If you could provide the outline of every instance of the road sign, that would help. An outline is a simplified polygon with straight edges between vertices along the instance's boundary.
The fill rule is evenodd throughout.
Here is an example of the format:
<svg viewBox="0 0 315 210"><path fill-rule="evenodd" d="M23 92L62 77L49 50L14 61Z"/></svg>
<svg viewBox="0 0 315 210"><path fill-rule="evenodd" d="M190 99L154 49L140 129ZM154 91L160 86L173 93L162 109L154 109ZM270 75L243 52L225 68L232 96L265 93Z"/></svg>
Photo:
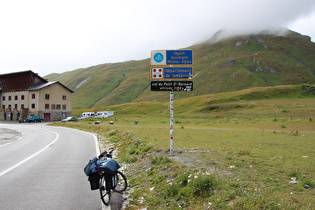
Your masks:
<svg viewBox="0 0 315 210"><path fill-rule="evenodd" d="M151 81L151 91L192 91L193 89L193 82L191 81Z"/></svg>
<svg viewBox="0 0 315 210"><path fill-rule="evenodd" d="M192 65L193 63L192 50L155 50L151 51L151 65Z"/></svg>
<svg viewBox="0 0 315 210"><path fill-rule="evenodd" d="M191 80L193 77L193 68L191 67L152 67L151 70L151 79L154 80L159 80L163 79L168 80Z"/></svg>
<svg viewBox="0 0 315 210"><path fill-rule="evenodd" d="M154 50L152 51L151 52L151 65L166 65L166 50Z"/></svg>
<svg viewBox="0 0 315 210"><path fill-rule="evenodd" d="M151 68L151 79L163 79L164 75L164 69L162 67L158 68L154 67L156 68Z"/></svg>
<svg viewBox="0 0 315 210"><path fill-rule="evenodd" d="M193 91L193 82L191 81L193 76L193 59L192 50L155 50L151 52L151 66L150 76L153 81L151 81L151 91L170 91L170 155L173 156L173 107L174 95L173 91ZM178 79L185 80L187 81L178 81ZM170 80L168 81L160 81L162 80Z"/></svg>
<svg viewBox="0 0 315 210"><path fill-rule="evenodd" d="M165 67L164 70L164 79L192 79L193 77L193 71L192 73L193 68L191 67Z"/></svg>
<svg viewBox="0 0 315 210"><path fill-rule="evenodd" d="M192 51L193 50L167 50L166 53L166 64L169 65L191 65L193 64Z"/></svg>

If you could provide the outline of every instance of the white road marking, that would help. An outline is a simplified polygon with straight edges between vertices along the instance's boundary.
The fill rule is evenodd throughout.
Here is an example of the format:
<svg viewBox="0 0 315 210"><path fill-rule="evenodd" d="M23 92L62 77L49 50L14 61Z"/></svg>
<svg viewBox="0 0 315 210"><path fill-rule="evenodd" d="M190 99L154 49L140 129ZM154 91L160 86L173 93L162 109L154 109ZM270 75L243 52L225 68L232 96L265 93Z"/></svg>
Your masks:
<svg viewBox="0 0 315 210"><path fill-rule="evenodd" d="M99 156L100 154L100 149L99 145L98 136L95 135L95 134L91 134L94 136L96 151L96 155Z"/></svg>
<svg viewBox="0 0 315 210"><path fill-rule="evenodd" d="M6 143L1 145L0 146L1 147L9 144L11 143Z"/></svg>
<svg viewBox="0 0 315 210"><path fill-rule="evenodd" d="M51 132L55 134L56 136L56 138L49 144L37 152L30 156L26 158L20 162L9 168L1 172L0 171L0 176L1 176L7 173L23 164L29 160L33 158L42 152L57 141L59 136L57 133L49 130Z"/></svg>

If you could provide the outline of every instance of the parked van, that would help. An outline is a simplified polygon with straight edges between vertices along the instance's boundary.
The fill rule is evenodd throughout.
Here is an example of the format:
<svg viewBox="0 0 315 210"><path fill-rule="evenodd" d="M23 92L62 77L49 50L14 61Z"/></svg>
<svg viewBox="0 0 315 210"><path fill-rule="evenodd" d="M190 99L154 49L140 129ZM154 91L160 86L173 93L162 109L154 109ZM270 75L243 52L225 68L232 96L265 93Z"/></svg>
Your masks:
<svg viewBox="0 0 315 210"><path fill-rule="evenodd" d="M81 114L80 118L86 118L95 117L95 113L93 112L85 112Z"/></svg>
<svg viewBox="0 0 315 210"><path fill-rule="evenodd" d="M115 114L114 113L113 111L100 111L102 112L97 112L95 117L102 118L106 118Z"/></svg>

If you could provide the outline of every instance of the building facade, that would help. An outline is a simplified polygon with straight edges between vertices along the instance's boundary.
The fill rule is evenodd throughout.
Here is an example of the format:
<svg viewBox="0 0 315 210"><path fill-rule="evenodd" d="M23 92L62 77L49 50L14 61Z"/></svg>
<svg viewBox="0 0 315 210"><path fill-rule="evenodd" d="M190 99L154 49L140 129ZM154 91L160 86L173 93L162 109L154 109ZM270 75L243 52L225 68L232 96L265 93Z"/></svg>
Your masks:
<svg viewBox="0 0 315 210"><path fill-rule="evenodd" d="M31 71L25 71L10 74L0 75L0 120L11 121L25 121L30 116L34 115L42 118L46 121L60 120L72 115L71 114L71 95L73 91L57 81L53 82L49 82Z"/></svg>

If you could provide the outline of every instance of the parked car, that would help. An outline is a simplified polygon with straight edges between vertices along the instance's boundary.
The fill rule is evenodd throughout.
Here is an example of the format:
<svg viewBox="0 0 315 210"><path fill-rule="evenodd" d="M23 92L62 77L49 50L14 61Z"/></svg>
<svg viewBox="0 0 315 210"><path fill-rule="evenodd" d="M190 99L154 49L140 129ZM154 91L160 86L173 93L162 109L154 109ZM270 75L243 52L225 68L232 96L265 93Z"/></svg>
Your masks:
<svg viewBox="0 0 315 210"><path fill-rule="evenodd" d="M28 119L29 124L31 122L36 122L34 123L38 122L42 122L43 120L44 119L38 116L30 116Z"/></svg>
<svg viewBox="0 0 315 210"><path fill-rule="evenodd" d="M67 117L67 118L62 120L61 122L74 121L78 121L78 118L74 117Z"/></svg>

